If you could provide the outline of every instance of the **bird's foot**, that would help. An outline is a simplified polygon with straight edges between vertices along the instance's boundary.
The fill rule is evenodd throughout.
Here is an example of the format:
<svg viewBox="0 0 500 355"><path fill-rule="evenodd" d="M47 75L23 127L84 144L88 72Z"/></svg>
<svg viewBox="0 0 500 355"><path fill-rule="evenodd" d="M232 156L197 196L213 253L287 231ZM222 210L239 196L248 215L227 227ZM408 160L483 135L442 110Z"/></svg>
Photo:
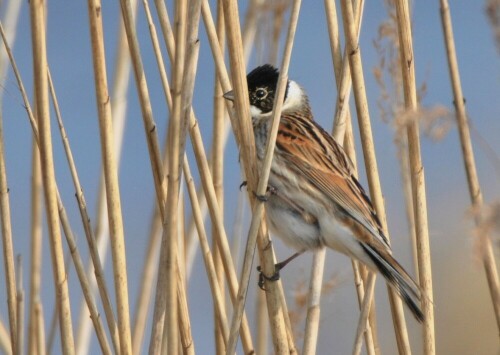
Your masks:
<svg viewBox="0 0 500 355"><path fill-rule="evenodd" d="M260 266L257 266L257 270L259 273L258 285L261 290L266 291L265 285L265 281L273 281L271 282L278 281L280 278L280 271L279 264L275 264L275 272L270 276L265 275L262 270Z"/></svg>
<svg viewBox="0 0 500 355"><path fill-rule="evenodd" d="M277 188L274 187L270 185L268 185L266 192L267 193L263 195L259 195L254 192L254 196L260 201L262 202L266 202L268 201L270 196L272 195L276 195L278 191Z"/></svg>
<svg viewBox="0 0 500 355"><path fill-rule="evenodd" d="M257 266L257 270L259 273L259 277L258 284L259 288L260 288L265 291L266 290L265 285L265 281L272 281L270 282L278 281L280 278L280 271L291 261L303 253L303 251L301 251L294 254L288 258L280 262L275 264L275 269L274 273L270 276L265 275L262 270L261 266Z"/></svg>
<svg viewBox="0 0 500 355"><path fill-rule="evenodd" d="M253 192L254 196L260 201L263 202L267 202L269 198L270 195L274 195L277 194L278 189L274 187L269 185L267 188L266 193L265 195L258 195L257 193ZM247 181L246 180L242 182L239 187L240 191L241 191L242 188L248 185Z"/></svg>

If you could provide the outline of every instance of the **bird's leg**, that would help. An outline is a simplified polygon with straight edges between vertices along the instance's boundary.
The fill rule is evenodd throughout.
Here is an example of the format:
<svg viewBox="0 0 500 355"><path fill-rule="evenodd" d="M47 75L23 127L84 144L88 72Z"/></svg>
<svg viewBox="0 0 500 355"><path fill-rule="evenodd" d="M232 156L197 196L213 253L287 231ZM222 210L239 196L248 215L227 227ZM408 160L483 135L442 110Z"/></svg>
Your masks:
<svg viewBox="0 0 500 355"><path fill-rule="evenodd" d="M258 285L262 290L265 290L264 284L265 280L270 281L276 281L280 279L280 270L282 270L286 265L304 252L304 250L303 250L293 254L293 255L286 259L276 264L275 265L275 272L270 276L266 276L262 271L261 266L257 266L257 271L259 272L259 276Z"/></svg>

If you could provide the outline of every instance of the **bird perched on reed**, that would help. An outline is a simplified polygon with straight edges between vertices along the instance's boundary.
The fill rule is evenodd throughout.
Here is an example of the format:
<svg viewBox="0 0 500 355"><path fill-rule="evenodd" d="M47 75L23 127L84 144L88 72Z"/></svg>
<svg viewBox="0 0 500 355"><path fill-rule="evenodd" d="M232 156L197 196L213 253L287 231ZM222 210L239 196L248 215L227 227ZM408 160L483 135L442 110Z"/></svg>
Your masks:
<svg viewBox="0 0 500 355"><path fill-rule="evenodd" d="M419 322L423 320L423 314L420 308L420 289L400 264L392 256L390 245L382 230L380 221L369 198L355 176L351 162L340 145L321 127L314 120L306 92L295 82L289 79L285 95L269 180L269 192L266 198L266 216L271 232L299 252L276 266L278 270L300 253L326 246L359 261L372 270L380 272L391 287L397 291ZM268 135L272 124L272 112L279 74L278 70L269 64L255 68L247 76L248 88L258 163L260 168L264 158ZM223 96L229 100L234 100L233 92L228 92Z"/></svg>

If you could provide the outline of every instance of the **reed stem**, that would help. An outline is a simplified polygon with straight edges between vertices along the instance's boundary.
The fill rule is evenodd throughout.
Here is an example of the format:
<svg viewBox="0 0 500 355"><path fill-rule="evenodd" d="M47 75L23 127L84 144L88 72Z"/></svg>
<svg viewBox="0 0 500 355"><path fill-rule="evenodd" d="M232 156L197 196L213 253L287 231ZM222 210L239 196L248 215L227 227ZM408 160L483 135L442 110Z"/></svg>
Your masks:
<svg viewBox="0 0 500 355"><path fill-rule="evenodd" d="M359 45L356 34L356 29L352 6L348 0L341 1L347 49L354 93L357 114L364 158L371 198L373 204L377 215L381 222L383 232L389 238L386 220L386 216L376 158L373 139L364 79ZM389 297L398 347L400 353L409 354L411 351L403 312L402 303L396 292L388 286ZM371 297L367 292L364 297ZM360 323L364 327L366 323ZM362 303L369 304L367 301Z"/></svg>
<svg viewBox="0 0 500 355"><path fill-rule="evenodd" d="M48 88L48 80L45 35L44 12L44 0L32 0L30 4L32 41L36 105L39 128L39 143L42 175L50 242L50 246L56 294L56 303L59 310L59 320L61 336L62 351L66 354L74 354L74 345L68 287L63 255L58 211L57 190L55 180L54 163L52 153L52 145L50 127Z"/></svg>
<svg viewBox="0 0 500 355"><path fill-rule="evenodd" d="M475 222L476 226L481 225L482 221L481 210L483 206L483 196L479 182L471 139L468 120L465 105L465 99L463 95L457 59L450 11L448 1L446 0L440 0L440 9L447 57L451 84L454 97L454 102L456 113L464 164L469 190L469 194L473 208L477 212ZM498 329L500 333L500 287L498 273L493 249L491 239L489 235L482 235L482 253L483 263L489 288Z"/></svg>
<svg viewBox="0 0 500 355"><path fill-rule="evenodd" d="M242 149L247 151L247 160L245 160L246 175L249 182L249 189L257 194L264 195L267 189L271 166L285 92L288 81L288 70L301 2L300 0L295 0L292 7L287 37L277 85L277 90L272 113L272 127L268 139L265 157L256 190L250 181L255 178L249 170L255 162L255 148L252 136L248 137L253 131L250 120L248 109L248 95L245 77L242 77L241 58L242 49L240 39L238 35L239 25L237 21L227 26L229 49L233 54L231 62L231 66L235 96L236 111L241 115L239 120L241 125ZM271 244L263 242L265 238L269 239L267 232L258 236L259 230L263 232L261 224L264 214L264 203L253 200L253 210L240 280L240 288L238 292L238 302L235 307L232 320L227 355L235 352L238 330L240 326L247 293L254 252L257 239L259 239L259 251L261 255L261 265L263 274L274 274L274 258L272 248L267 247ZM275 353L289 353L288 339L284 322L278 288L274 283L266 283L268 307ZM228 1L225 15L227 20L237 18L237 11L231 1ZM249 147L244 146L251 142Z"/></svg>
<svg viewBox="0 0 500 355"><path fill-rule="evenodd" d="M413 121L408 124L407 135L413 199L418 263L421 292L422 311L424 315L423 330L424 354L429 355L435 354L434 316L432 275L427 213L427 207L424 170L420 150L419 131L418 122ZM396 9L400 47L400 54L405 104L406 111L416 111L418 107L415 74L415 65L412 40L411 23L407 0L396 0Z"/></svg>

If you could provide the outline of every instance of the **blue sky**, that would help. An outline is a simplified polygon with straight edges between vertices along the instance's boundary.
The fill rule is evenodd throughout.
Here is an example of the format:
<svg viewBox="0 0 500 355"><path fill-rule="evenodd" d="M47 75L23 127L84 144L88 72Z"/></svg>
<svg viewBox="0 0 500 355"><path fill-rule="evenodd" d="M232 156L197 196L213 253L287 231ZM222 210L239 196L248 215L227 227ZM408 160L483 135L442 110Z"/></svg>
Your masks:
<svg viewBox="0 0 500 355"><path fill-rule="evenodd" d="M427 181L430 231L436 296L436 329L438 333L438 349L451 354L457 346L474 346L485 354L492 352L496 345L494 323L481 265L475 252L466 213L469 207L468 193L456 129L453 125L447 136L438 143L422 136L422 153ZM95 219L100 168L100 146L89 37L87 7L84 1L63 2L51 1L48 5L48 59L64 120L91 215ZM483 1L461 1L451 3L459 66L470 119L474 129L473 140L480 177L486 201L491 202L499 199L498 168L481 146L484 140L498 156L500 150L499 57L494 44L492 30L485 15ZM127 252L131 309L135 301L154 199L153 183L135 86L131 76L123 156L120 169L120 180ZM378 161L395 255L411 270L411 261L398 163L394 142L394 130L381 120L376 104L380 91L371 72L378 60L373 44L379 24L387 17L382 1L367 1L360 40L366 84ZM324 11L320 2L303 2L288 76L300 83L308 92L316 120L327 128L331 128L336 92ZM15 252L23 254L24 270L28 269L29 253L31 130L13 77L10 71L4 89L2 111ZM440 20L438 2L421 1L413 4L413 26L416 72L418 84L426 83L427 91L422 103L426 108L441 104L452 110L452 99ZM353 336L356 323L350 268L347 258L329 251L326 275L337 273L343 281L335 291L325 297L322 324L329 324L320 330L319 350L335 348L341 353L349 352ZM211 138L214 67L204 29L200 26L201 45L194 103L207 151ZM197 260L189 290L195 345L198 349L212 348L211 332L205 332L212 316L206 309L208 288L202 262ZM165 135L167 112L145 21L144 11L140 3L138 22L139 37L156 122L161 141ZM87 255L87 248L75 201L73 188L54 121L52 122L57 180L83 255ZM31 48L28 2L22 2L14 54L28 93L33 91ZM226 153L225 182L226 226L230 232L241 178L234 140L230 137ZM102 4L109 83L111 87L120 9L117 1ZM292 299L294 285L309 274L310 257L306 256L283 273L287 295ZM53 283L49 266L49 248L44 245L43 299L47 320L51 312L53 301ZM81 293L72 268L69 276L73 311L73 323L77 322ZM390 326L384 284L379 282L377 293L381 326ZM394 353L395 346L392 332L380 335L385 352ZM467 331L465 319L469 315L484 325L479 334ZM413 342L418 350L420 334L417 326L410 320ZM0 316L7 320L5 293L0 292ZM292 252L277 241L278 259ZM449 299L461 305L456 312L446 311ZM248 302L250 310L255 302L252 288ZM463 283L469 284L477 293L467 293ZM0 267L0 284L4 283L3 263ZM259 64L253 55L248 69ZM108 262L107 274L111 286L111 270ZM240 12L246 8L246 2L240 2ZM169 13L173 14L172 3L168 2ZM361 168L361 181L366 181ZM5 1L0 9L3 17Z"/></svg>

